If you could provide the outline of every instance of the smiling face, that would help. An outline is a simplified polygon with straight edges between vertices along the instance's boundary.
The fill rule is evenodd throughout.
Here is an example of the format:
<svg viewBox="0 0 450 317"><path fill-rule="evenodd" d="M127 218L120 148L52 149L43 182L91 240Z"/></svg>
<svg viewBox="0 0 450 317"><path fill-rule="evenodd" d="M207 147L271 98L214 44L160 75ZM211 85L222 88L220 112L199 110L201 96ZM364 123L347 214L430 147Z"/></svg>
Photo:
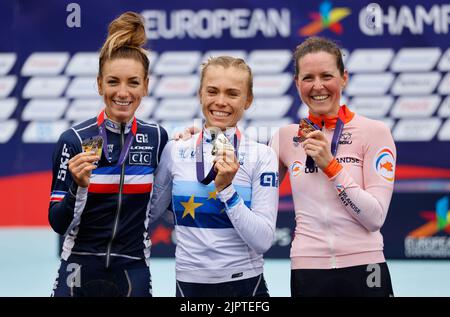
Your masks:
<svg viewBox="0 0 450 317"><path fill-rule="evenodd" d="M132 119L143 97L147 95L149 79L144 74L144 70L142 63L131 58L117 58L105 62L102 71L102 76L97 78L97 81L99 93L104 99L106 115L112 120L119 123L125 123Z"/></svg>
<svg viewBox="0 0 450 317"><path fill-rule="evenodd" d="M206 127L217 127L224 130L228 127L235 127L237 123L242 117L244 113L250 106L253 98L249 91L249 74L244 70L234 67L229 67L225 68L217 65L209 65L205 71L199 92L200 100L202 107L202 111L206 120Z"/></svg>
<svg viewBox="0 0 450 317"><path fill-rule="evenodd" d="M298 67L299 71L298 76L295 81L299 93L302 100L308 107L310 112L314 115L337 115L340 105L340 100L341 92L347 83L348 79L348 74L345 70L342 76L337 66L336 57L329 53L322 51L309 53L298 60Z"/></svg>

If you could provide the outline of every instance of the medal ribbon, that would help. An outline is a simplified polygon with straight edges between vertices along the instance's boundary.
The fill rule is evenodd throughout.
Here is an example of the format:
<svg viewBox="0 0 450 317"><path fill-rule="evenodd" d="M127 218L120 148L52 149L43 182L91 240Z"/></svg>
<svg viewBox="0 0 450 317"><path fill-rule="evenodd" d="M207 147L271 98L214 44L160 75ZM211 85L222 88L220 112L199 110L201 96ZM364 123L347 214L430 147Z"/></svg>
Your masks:
<svg viewBox="0 0 450 317"><path fill-rule="evenodd" d="M203 129L197 140L196 145L196 169L197 179L201 184L207 185L211 183L215 178L217 173L216 172L213 165L211 169L205 178L204 173L204 167L203 144ZM236 131L233 137L234 153L238 159L238 150L240 143L241 136L240 131L236 127Z"/></svg>
<svg viewBox="0 0 450 317"><path fill-rule="evenodd" d="M339 140L343 130L345 120L345 116L343 107L340 107L336 124L332 139L331 148L331 152L333 156L334 157L335 157L337 153L337 149L339 144ZM312 169L315 167L315 163L312 157L308 156L307 155L306 166L307 168ZM322 129L324 125L323 123L322 127Z"/></svg>
<svg viewBox="0 0 450 317"><path fill-rule="evenodd" d="M137 131L137 122L135 116L133 119L132 125L121 151L118 162L117 162L116 166L122 165L125 159L128 154L130 148ZM105 114L103 110L99 115L97 119L97 123L100 135L103 139L103 152L105 156L109 163L111 163L112 159L109 154L107 147L107 136L105 122Z"/></svg>

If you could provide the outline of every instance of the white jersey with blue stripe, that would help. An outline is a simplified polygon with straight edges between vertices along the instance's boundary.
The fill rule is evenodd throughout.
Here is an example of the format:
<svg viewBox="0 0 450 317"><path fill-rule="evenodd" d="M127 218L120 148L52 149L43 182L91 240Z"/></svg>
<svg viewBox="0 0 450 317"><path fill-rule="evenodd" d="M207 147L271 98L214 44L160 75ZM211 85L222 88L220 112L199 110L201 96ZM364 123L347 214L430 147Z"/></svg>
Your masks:
<svg viewBox="0 0 450 317"><path fill-rule="evenodd" d="M176 277L178 281L196 283L218 283L254 277L263 272L263 255L271 246L274 240L278 202L278 165L275 152L266 145L260 144L242 136L238 152L240 167L230 186L217 194L213 181L208 186L197 181L196 166L196 141L200 138L198 134L186 141L170 141L162 153L160 163L155 173L155 180L151 204L150 221L154 221L164 212L171 201L174 214L177 244L176 251ZM204 167L205 172L211 170L213 158L211 151L210 135L205 128L203 141ZM235 130L227 131L227 137L232 138Z"/></svg>

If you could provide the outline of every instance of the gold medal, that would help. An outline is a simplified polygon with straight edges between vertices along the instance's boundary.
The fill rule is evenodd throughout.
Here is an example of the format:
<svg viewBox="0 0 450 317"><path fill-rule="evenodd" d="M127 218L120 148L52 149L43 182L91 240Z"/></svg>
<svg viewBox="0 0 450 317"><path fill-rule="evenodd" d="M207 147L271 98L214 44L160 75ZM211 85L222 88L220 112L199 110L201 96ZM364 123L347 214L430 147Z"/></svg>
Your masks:
<svg viewBox="0 0 450 317"><path fill-rule="evenodd" d="M307 119L305 118L304 118L300 120L298 132L298 136L296 141L301 143L302 142L306 140L306 135L314 131L319 129Z"/></svg>
<svg viewBox="0 0 450 317"><path fill-rule="evenodd" d="M83 152L88 152L93 151L97 156L101 157L102 151L103 142L103 138L102 137L98 135L98 136L91 137L87 139L83 140L82 145Z"/></svg>

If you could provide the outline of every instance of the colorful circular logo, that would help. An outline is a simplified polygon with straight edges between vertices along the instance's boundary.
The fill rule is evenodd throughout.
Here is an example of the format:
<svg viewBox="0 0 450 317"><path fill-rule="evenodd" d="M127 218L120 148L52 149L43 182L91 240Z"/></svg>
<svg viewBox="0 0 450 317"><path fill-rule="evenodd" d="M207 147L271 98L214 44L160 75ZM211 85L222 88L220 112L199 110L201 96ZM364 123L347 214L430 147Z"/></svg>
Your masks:
<svg viewBox="0 0 450 317"><path fill-rule="evenodd" d="M384 148L380 150L376 156L374 163L377 174L387 181L392 183L394 181L395 171L395 160L394 155L392 150L388 148Z"/></svg>
<svg viewBox="0 0 450 317"><path fill-rule="evenodd" d="M345 189L345 188L342 184L338 184L335 186L339 194L343 192Z"/></svg>
<svg viewBox="0 0 450 317"><path fill-rule="evenodd" d="M292 176L296 177L296 176L300 175L303 169L303 163L299 161L294 161L291 166L291 172Z"/></svg>

